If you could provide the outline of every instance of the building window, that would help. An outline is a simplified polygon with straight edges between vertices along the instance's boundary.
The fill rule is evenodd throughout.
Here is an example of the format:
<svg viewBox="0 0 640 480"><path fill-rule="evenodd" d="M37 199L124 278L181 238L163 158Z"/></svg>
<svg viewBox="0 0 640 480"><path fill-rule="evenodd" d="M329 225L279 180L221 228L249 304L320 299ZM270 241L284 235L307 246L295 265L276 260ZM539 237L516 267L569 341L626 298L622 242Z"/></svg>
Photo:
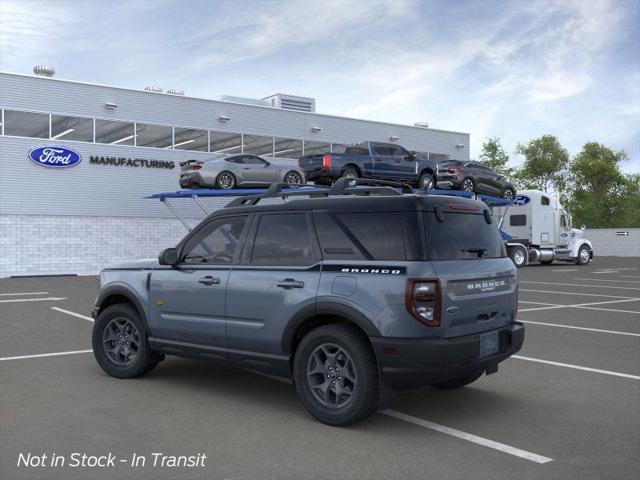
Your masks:
<svg viewBox="0 0 640 480"><path fill-rule="evenodd" d="M253 155L273 157L273 137L270 137L244 134L244 148L243 152Z"/></svg>
<svg viewBox="0 0 640 480"><path fill-rule="evenodd" d="M89 118L84 118L56 115L52 115L51 120L51 139L69 140L74 141L89 142L93 142L93 119Z"/></svg>
<svg viewBox="0 0 640 480"><path fill-rule="evenodd" d="M46 114L28 112L4 110L4 134L10 136L18 136L38 138L49 138L49 126L50 116Z"/></svg>
<svg viewBox="0 0 640 480"><path fill-rule="evenodd" d="M189 129L176 127L174 130L174 149L187 150L191 150L207 152L208 150L208 132L205 130Z"/></svg>
<svg viewBox="0 0 640 480"><path fill-rule="evenodd" d="M172 148L173 132L172 127L148 124L136 123L136 146L160 148Z"/></svg>
<svg viewBox="0 0 640 480"><path fill-rule="evenodd" d="M331 144L326 142L304 141L304 155L306 156L311 155L315 155L327 153L331 152Z"/></svg>
<svg viewBox="0 0 640 480"><path fill-rule="evenodd" d="M211 131L210 134L210 152L224 154L235 154L242 153L242 149L243 143L241 134L233 133L215 132Z"/></svg>
<svg viewBox="0 0 640 480"><path fill-rule="evenodd" d="M303 155L303 142L300 140L281 138L274 138L274 142L275 148L273 157L300 159Z"/></svg>
<svg viewBox="0 0 640 480"><path fill-rule="evenodd" d="M124 145L134 145L134 124L132 123L116 121L95 119L95 141L98 143Z"/></svg>

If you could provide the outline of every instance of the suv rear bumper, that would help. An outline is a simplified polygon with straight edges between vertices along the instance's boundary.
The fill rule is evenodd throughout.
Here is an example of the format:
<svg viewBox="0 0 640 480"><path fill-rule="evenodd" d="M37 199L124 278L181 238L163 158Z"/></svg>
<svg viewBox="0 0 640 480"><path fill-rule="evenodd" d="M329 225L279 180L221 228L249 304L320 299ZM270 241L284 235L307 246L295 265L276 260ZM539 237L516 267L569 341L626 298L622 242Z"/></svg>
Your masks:
<svg viewBox="0 0 640 480"><path fill-rule="evenodd" d="M370 338L381 368L382 377L389 386L398 390L403 390L422 387L464 376L478 370L492 369L498 364L521 349L524 339L524 326L518 321L498 330L500 346L497 354L479 359L480 343L480 334L446 339L413 339L374 337Z"/></svg>

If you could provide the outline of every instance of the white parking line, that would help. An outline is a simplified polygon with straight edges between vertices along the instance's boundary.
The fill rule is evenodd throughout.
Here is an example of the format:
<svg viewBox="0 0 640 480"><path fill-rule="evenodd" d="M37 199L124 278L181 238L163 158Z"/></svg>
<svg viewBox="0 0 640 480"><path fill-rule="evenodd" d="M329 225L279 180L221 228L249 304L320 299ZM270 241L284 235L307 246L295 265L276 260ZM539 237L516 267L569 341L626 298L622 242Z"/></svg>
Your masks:
<svg viewBox="0 0 640 480"><path fill-rule="evenodd" d="M59 301L68 299L65 297L47 297L45 298L31 298L25 299L27 298L19 299L12 299L0 300L0 303L11 303L24 302L47 301Z"/></svg>
<svg viewBox="0 0 640 480"><path fill-rule="evenodd" d="M615 295L609 295L589 293L568 292L558 291L554 290L554 291L543 290L518 288L520 292L534 292L541 293L560 294L580 296L596 297L617 298L621 299L640 300L640 298L636 297L619 296Z"/></svg>
<svg viewBox="0 0 640 480"><path fill-rule="evenodd" d="M581 308L597 310L612 311L628 313L636 313L636 312L625 310L617 310L608 308L604 309L593 306L595 305L599 305L616 303L620 303L640 301L640 298L620 297L623 298L619 300L615 300L596 302L584 303L580 304L562 305L558 304L554 305L549 303L550 306L539 307L523 309L520 309L517 311L522 312L535 311L552 309L565 308ZM562 291L557 293L563 293Z"/></svg>
<svg viewBox="0 0 640 480"><path fill-rule="evenodd" d="M36 295L47 295L50 293L48 292L22 292L18 293L1 293L0 296L17 296Z"/></svg>
<svg viewBox="0 0 640 480"><path fill-rule="evenodd" d="M602 279L598 279L599 282L623 283L640 283L640 281L636 280L614 280ZM575 277L571 278L574 280L585 280L589 281L594 279Z"/></svg>
<svg viewBox="0 0 640 480"><path fill-rule="evenodd" d="M640 278L640 276L634 275L622 275L618 277L622 278Z"/></svg>
<svg viewBox="0 0 640 480"><path fill-rule="evenodd" d="M518 283L533 284L555 285L564 286L572 286L594 288L610 288L624 290L640 290L640 287L625 287L605 285L594 285L584 284L562 283L547 282L537 281L522 281L522 280Z"/></svg>
<svg viewBox="0 0 640 480"><path fill-rule="evenodd" d="M596 369L577 365L551 361L547 360L528 357L521 356L517 355L514 355L510 358L513 358L532 362L546 364L590 372L632 379L635 380L640 380L640 376L633 375L619 372L604 370Z"/></svg>
<svg viewBox="0 0 640 480"><path fill-rule="evenodd" d="M80 318L93 323L95 321L90 317L86 316L70 311L57 307L49 307L53 310L70 315L75 317Z"/></svg>
<svg viewBox="0 0 640 480"><path fill-rule="evenodd" d="M635 314L640 314L640 311L634 311L617 309L603 308L584 306L576 306L575 308L583 309L596 310L608 312L624 313Z"/></svg>
<svg viewBox="0 0 640 480"><path fill-rule="evenodd" d="M518 319L518 321L527 324L539 325L546 326L563 328L580 330L603 333L622 335L633 336L640 337L640 333L623 332L619 331L608 330L576 326L560 324L549 323L543 322L530 321Z"/></svg>
<svg viewBox="0 0 640 480"><path fill-rule="evenodd" d="M442 425L416 417L392 410L387 409L380 412L381 413L400 420L417 425L445 434L500 451L515 456L540 464L544 464L553 461L553 459L533 453L495 441Z"/></svg>
<svg viewBox="0 0 640 480"><path fill-rule="evenodd" d="M90 348L89 350L82 350L61 352L49 353L29 355L18 356L8 357L4 357L0 358L0 361L17 360L23 359L40 358L45 357L60 356L78 354L93 352Z"/></svg>
<svg viewBox="0 0 640 480"><path fill-rule="evenodd" d="M568 272L579 271L579 269L554 269L553 272Z"/></svg>
<svg viewBox="0 0 640 480"><path fill-rule="evenodd" d="M533 304L537 305L554 306L564 306L562 305L557 304L553 303L549 303L537 302L530 301L518 300L518 303Z"/></svg>

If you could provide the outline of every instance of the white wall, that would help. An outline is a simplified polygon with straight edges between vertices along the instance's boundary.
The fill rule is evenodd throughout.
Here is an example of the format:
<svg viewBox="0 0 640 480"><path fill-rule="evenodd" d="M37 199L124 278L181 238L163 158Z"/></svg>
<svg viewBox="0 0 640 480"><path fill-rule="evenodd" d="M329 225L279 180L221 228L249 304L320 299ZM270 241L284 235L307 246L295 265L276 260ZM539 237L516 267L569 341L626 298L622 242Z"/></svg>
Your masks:
<svg viewBox="0 0 640 480"><path fill-rule="evenodd" d="M585 238L592 242L594 249L594 257L603 256L640 257L640 228L619 228L615 229L588 229L585 234ZM628 232L628 235L618 235L618 232Z"/></svg>
<svg viewBox="0 0 640 480"><path fill-rule="evenodd" d="M175 245L188 231L176 220L168 218L116 217L79 216L25 215L0 215L0 277L17 275L76 274L96 274L107 265L131 259L155 258L163 248Z"/></svg>

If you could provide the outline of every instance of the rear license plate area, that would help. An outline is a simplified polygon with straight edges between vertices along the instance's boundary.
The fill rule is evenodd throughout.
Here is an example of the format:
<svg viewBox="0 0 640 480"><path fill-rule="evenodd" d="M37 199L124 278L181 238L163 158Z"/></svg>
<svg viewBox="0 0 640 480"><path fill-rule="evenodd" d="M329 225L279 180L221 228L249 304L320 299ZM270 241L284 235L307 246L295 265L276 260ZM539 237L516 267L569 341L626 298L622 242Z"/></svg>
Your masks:
<svg viewBox="0 0 640 480"><path fill-rule="evenodd" d="M498 331L488 333L480 335L480 345L479 358L483 358L491 356L497 354L499 351L499 340Z"/></svg>

